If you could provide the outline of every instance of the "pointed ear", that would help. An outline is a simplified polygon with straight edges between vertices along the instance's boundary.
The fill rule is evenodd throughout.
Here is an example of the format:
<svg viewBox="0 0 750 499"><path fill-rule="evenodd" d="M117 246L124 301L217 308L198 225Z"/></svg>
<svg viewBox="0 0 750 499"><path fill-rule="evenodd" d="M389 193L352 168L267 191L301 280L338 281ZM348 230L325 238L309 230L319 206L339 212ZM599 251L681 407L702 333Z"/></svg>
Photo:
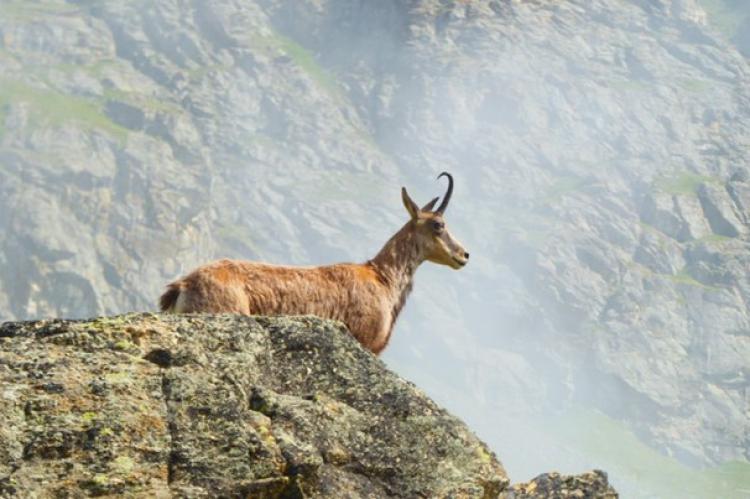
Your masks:
<svg viewBox="0 0 750 499"><path fill-rule="evenodd" d="M419 210L418 206L414 202L409 196L405 188L406 187L402 187L402 200L406 209L409 213L412 219L416 219L418 216Z"/></svg>
<svg viewBox="0 0 750 499"><path fill-rule="evenodd" d="M439 197L436 197L430 201L421 208L421 211L425 212L428 211L432 211L433 208L436 203L439 199Z"/></svg>

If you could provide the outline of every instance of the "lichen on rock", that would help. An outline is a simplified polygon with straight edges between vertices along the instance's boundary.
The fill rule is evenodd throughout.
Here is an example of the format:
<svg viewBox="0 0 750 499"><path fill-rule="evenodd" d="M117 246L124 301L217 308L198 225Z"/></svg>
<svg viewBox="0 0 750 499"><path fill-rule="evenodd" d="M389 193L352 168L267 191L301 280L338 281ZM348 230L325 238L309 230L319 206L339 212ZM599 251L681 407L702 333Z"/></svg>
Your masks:
<svg viewBox="0 0 750 499"><path fill-rule="evenodd" d="M509 485L504 469L491 451L460 421L443 410L412 385L387 370L381 361L359 347L342 325L310 317L280 318L225 316L166 316L134 314L83 321L49 321L4 323L0 329L1 429L0 434L0 495L53 496L58 494L205 497L496 497Z"/></svg>

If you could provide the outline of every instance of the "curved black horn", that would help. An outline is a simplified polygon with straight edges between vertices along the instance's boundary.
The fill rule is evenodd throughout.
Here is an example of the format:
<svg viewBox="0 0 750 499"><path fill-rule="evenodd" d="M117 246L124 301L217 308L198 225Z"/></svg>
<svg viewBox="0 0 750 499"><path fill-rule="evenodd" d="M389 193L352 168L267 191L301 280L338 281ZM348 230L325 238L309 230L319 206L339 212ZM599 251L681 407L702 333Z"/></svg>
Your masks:
<svg viewBox="0 0 750 499"><path fill-rule="evenodd" d="M436 197L431 200L421 208L420 207L420 211L427 212L431 211L432 209L439 199L439 195L438 197Z"/></svg>
<svg viewBox="0 0 750 499"><path fill-rule="evenodd" d="M447 190L445 195L440 205L435 211L435 213L443 214L445 211L450 201L452 195L453 189L453 179L451 175L447 172L443 172L436 178L440 178L446 176L449 182Z"/></svg>

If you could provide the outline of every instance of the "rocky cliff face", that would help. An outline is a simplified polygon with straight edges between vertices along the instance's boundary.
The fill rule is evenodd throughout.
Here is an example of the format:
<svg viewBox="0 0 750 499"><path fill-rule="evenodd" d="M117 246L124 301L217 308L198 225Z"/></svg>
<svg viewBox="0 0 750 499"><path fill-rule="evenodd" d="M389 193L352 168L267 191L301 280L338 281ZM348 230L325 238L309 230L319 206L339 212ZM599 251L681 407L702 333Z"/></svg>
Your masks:
<svg viewBox="0 0 750 499"><path fill-rule="evenodd" d="M271 498L317 497L346 498L419 497L535 497L544 491L563 490L575 497L617 498L601 472L575 477L541 476L534 482L509 488L505 471L492 452L458 421L360 347L342 326L314 318L175 317L147 315L129 315L77 322L56 320L26 323L4 323L0 329L0 372L3 428L0 434L0 495L31 497L53 496L234 497Z"/></svg>
<svg viewBox="0 0 750 499"><path fill-rule="evenodd" d="M0 20L0 317L83 316L152 309L164 283L199 263L221 255L304 264L367 259L405 220L397 194L401 183L426 200L438 192L431 180L441 170L452 170L459 184L447 220L472 253L472 264L459 274L424 269L385 360L465 417L497 448L516 432L513 421L581 406L599 411L622 423L659 451L695 466L749 458L750 327L748 266L750 224L750 77L747 61L715 31L704 11L690 0L506 1L232 1L93 2L2 2ZM443 368L449 360L461 376L448 375Z"/></svg>

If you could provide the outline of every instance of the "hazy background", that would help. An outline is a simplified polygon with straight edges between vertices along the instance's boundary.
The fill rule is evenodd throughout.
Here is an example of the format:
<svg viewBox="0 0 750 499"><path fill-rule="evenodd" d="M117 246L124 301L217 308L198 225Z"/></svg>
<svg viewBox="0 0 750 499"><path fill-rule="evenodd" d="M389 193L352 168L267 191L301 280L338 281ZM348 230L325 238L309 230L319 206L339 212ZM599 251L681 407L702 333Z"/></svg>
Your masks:
<svg viewBox="0 0 750 499"><path fill-rule="evenodd" d="M472 262L459 272L425 263L383 361L466 421L493 448L516 482L553 469L576 473L592 467L604 469L624 497L750 497L750 283L748 279L750 203L750 7L737 0L585 0L557 1L321 0L12 1L0 0L0 320L88 316L154 309L164 284L201 263L224 256L302 265L367 260L408 219L398 192L404 184L419 203L445 191L435 177L445 169L454 174L457 189L447 215L448 227L472 254Z"/></svg>

